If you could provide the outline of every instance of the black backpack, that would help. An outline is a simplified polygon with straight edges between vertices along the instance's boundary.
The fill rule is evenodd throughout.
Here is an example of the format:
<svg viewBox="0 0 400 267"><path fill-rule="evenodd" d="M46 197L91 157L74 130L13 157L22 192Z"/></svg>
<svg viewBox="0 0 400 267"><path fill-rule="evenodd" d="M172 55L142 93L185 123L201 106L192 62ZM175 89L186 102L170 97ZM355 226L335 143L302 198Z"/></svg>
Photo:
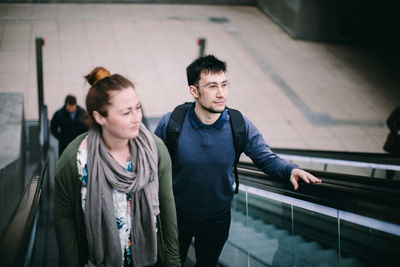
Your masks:
<svg viewBox="0 0 400 267"><path fill-rule="evenodd" d="M244 119L242 114L238 110L232 109L227 107L228 113L230 117L230 122L231 126L234 145L235 153L235 161L233 166L236 186L235 190L235 194L237 194L239 185L237 169L237 164L239 160L240 156L244 149L246 137L246 127ZM168 149L172 159L174 159L178 143L178 140L186 113L192 102L187 102L176 107L173 111L171 115L167 125L166 136L166 145Z"/></svg>

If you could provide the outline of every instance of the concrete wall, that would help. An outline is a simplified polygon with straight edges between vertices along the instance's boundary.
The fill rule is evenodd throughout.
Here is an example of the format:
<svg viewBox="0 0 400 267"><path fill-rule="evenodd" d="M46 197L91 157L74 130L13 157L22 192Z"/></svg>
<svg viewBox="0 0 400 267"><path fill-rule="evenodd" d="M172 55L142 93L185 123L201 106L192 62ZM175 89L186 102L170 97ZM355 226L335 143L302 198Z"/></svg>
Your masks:
<svg viewBox="0 0 400 267"><path fill-rule="evenodd" d="M257 0L257 4L260 9L290 35L295 38L320 41L350 42L389 46L398 39L396 34L398 30L397 25L397 16L395 13L396 8L391 4L386 4L377 0L337 0L333 1L327 0Z"/></svg>
<svg viewBox="0 0 400 267"><path fill-rule="evenodd" d="M0 237L7 223L13 214L23 192L25 183L25 136L23 98L23 93L0 93L0 180Z"/></svg>
<svg viewBox="0 0 400 267"><path fill-rule="evenodd" d="M260 9L277 23L294 38L313 40L342 41L347 41L360 38L360 36L363 32L363 15L365 11L365 4L360 0L353 0L349 1L343 0L330 1L326 0L256 0Z"/></svg>

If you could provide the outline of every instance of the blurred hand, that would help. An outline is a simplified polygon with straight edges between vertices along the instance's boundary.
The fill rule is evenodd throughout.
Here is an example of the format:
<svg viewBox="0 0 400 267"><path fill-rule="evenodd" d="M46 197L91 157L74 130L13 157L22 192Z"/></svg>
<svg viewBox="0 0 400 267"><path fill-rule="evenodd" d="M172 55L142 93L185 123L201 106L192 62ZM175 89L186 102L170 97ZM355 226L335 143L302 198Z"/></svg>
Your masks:
<svg viewBox="0 0 400 267"><path fill-rule="evenodd" d="M305 171L298 168L294 168L291 173L290 180L295 190L297 190L299 186L298 181L300 179L307 183L312 183L319 184L323 181L322 180L317 178L311 174Z"/></svg>

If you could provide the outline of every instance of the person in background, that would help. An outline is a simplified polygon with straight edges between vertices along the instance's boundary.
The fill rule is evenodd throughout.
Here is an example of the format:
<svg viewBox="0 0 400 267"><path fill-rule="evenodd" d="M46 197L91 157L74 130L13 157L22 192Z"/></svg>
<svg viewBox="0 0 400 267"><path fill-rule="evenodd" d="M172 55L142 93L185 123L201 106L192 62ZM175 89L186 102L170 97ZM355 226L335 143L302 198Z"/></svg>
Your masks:
<svg viewBox="0 0 400 267"><path fill-rule="evenodd" d="M231 218L230 208L234 193L233 186L233 175L232 170L236 156L229 114L226 105L229 83L226 77L226 63L221 61L211 54L195 60L186 68L189 90L195 101L187 109L177 142L176 153L170 150L173 166L173 186L177 212L181 262L184 263L193 237L196 257L196 266L210 267L217 266L219 257L229 234ZM290 164L272 152L259 131L248 119L244 117L244 126L246 130L244 153L252 159L256 166L268 174L290 180L296 190L300 179L308 183L320 183L321 180L302 170L296 165ZM166 144L170 148L167 138L167 128L172 113L167 113L160 120L155 132Z"/></svg>
<svg viewBox="0 0 400 267"><path fill-rule="evenodd" d="M161 140L147 129L142 123L141 103L132 82L118 74L112 74L102 67L97 67L85 77L91 86L86 98L86 106L91 123L89 131L75 138L66 148L57 163L55 173L55 218L56 234L59 250L60 266L109 266L113 267L142 266L180 266L175 205L172 189L171 161L167 149Z"/></svg>
<svg viewBox="0 0 400 267"><path fill-rule="evenodd" d="M392 155L398 157L400 156L400 106L396 107L398 108L395 108L388 118L387 121L387 125L390 131L387 138L383 148ZM391 180L394 178L395 172L394 170L386 170L386 178Z"/></svg>
<svg viewBox="0 0 400 267"><path fill-rule="evenodd" d="M86 111L80 107L77 103L75 96L71 95L66 95L65 102L63 107L56 111L51 120L51 132L55 137L58 141L58 151L60 156L66 147L74 138L88 130L88 128L85 122L86 115Z"/></svg>

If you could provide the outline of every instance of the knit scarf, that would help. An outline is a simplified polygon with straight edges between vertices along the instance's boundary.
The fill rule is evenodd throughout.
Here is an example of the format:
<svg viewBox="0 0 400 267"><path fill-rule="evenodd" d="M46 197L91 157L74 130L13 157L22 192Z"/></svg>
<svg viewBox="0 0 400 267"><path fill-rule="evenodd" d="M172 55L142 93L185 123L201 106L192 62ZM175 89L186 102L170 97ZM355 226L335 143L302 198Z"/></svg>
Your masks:
<svg viewBox="0 0 400 267"><path fill-rule="evenodd" d="M128 171L112 158L106 147L99 130L90 130L88 134L88 155L87 166L88 171L87 194L85 209L85 219L86 233L89 249L89 266L103 266L122 267L122 250L115 216L112 189L131 194L132 198L131 219L132 225L131 230L132 246L131 246L133 266L151 266L157 261L157 241L154 216L159 214L158 185L158 164L157 147L149 131L141 123L138 137L129 141L132 164L133 168L132 172Z"/></svg>

